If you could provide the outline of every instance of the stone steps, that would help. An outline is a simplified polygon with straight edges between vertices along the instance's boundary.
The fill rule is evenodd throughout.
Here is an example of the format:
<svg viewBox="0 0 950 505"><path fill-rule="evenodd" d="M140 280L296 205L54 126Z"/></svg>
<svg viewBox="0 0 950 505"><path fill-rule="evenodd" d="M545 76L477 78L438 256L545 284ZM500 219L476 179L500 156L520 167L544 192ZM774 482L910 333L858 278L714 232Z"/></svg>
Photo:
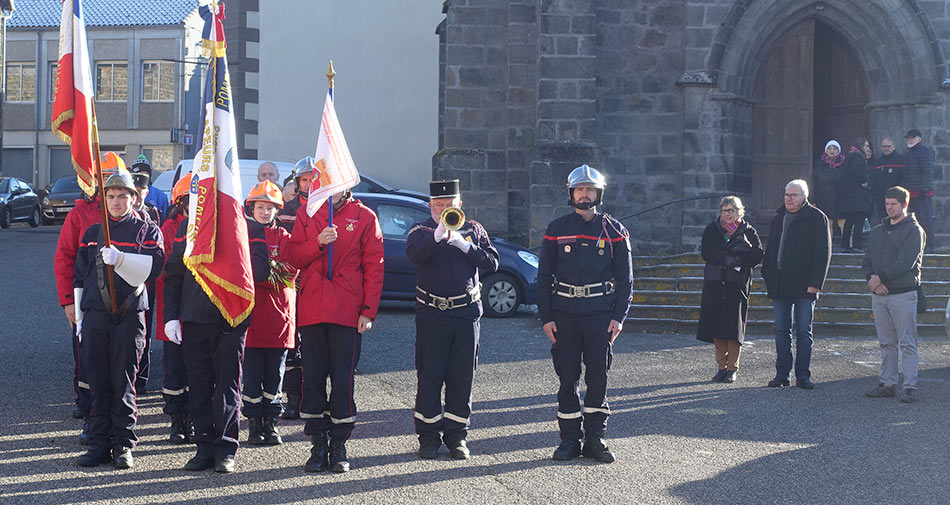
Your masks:
<svg viewBox="0 0 950 505"><path fill-rule="evenodd" d="M703 279L704 262L699 254L692 253L661 257L634 257L635 273L635 288L633 305L628 321L637 331L669 333L695 334L698 321ZM816 306L814 333L820 337L855 336L872 337L876 335L867 287L860 268L863 254L835 254L823 291ZM950 297L950 255L937 254L924 256L923 283L931 310L918 316L920 335L937 336L946 335L945 308ZM747 334L765 336L774 334L774 319L771 301L766 295L765 284L757 268L753 278Z"/></svg>

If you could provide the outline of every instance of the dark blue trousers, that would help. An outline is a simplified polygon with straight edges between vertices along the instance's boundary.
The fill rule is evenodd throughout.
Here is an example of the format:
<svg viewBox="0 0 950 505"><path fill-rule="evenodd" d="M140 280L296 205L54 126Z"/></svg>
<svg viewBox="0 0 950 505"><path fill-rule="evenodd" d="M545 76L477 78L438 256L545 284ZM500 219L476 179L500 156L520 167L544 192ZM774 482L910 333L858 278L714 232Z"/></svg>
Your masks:
<svg viewBox="0 0 950 505"><path fill-rule="evenodd" d="M355 424L356 408L354 400L354 375L361 351L361 337L356 328L327 323L303 326L300 330L303 365L303 395L299 417L306 420L305 433L310 436L322 432L328 433L331 439L344 441L349 438ZM327 382L329 378L331 394L327 395Z"/></svg>
<svg viewBox="0 0 950 505"><path fill-rule="evenodd" d="M473 379L476 366L481 321L428 312L416 312L416 327L415 360L417 372L417 390L414 415L415 430L420 439L440 439L450 446L466 439L471 417ZM445 403L443 409L442 398L443 385L445 389Z"/></svg>
<svg viewBox="0 0 950 505"><path fill-rule="evenodd" d="M80 351L80 344L79 339L76 333L76 326L71 324L71 339L74 362L73 373L73 385L76 396L75 403L78 409L82 412L84 416L88 416L91 410L91 393L86 375L83 369L83 358Z"/></svg>
<svg viewBox="0 0 950 505"><path fill-rule="evenodd" d="M164 372L162 393L165 403L163 410L164 414L173 415L185 414L189 412L188 399L189 401L187 375L182 346L168 341L163 341L163 368Z"/></svg>
<svg viewBox="0 0 950 505"><path fill-rule="evenodd" d="M612 362L612 347L607 329L612 317L610 313L595 313L581 316L556 312L553 317L558 330L555 335L556 340L551 349L555 372L560 380L557 417L562 440L580 440L586 434L590 437L603 436L610 413L606 393L608 373ZM582 409L580 400L579 387L582 361L585 368L584 376L586 388Z"/></svg>
<svg viewBox="0 0 950 505"><path fill-rule="evenodd" d="M243 408L243 414L248 418L258 418L262 417L273 418L279 416L283 410L280 395L282 382L284 374L284 364L288 350L283 348L245 348L243 367L243 390L242 394Z"/></svg>
<svg viewBox="0 0 950 505"><path fill-rule="evenodd" d="M114 446L134 447L137 441L134 431L137 418L137 410L134 385L140 355L144 347L144 312L128 311L116 323L109 312L91 311L84 315L80 348L91 392L91 412L89 418L89 429L90 447L96 450L105 450Z"/></svg>
<svg viewBox="0 0 950 505"><path fill-rule="evenodd" d="M182 322L183 351L188 378L190 410L195 432L195 441L198 447L198 455L219 460L229 456L234 457L238 449L241 369L247 326L231 327L223 319L220 323L206 324Z"/></svg>

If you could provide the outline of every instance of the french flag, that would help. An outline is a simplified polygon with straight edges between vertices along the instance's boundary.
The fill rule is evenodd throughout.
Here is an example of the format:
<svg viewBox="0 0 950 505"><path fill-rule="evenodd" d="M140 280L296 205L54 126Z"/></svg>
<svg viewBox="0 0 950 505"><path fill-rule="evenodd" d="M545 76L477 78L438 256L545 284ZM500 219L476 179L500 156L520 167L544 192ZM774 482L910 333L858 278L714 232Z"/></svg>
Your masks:
<svg viewBox="0 0 950 505"><path fill-rule="evenodd" d="M95 190L95 182L93 136L94 108L93 104L94 92L91 75L91 69L81 0L62 0L62 10L56 91L52 108L51 131L71 147L72 164L76 171L79 185L87 195L92 196Z"/></svg>

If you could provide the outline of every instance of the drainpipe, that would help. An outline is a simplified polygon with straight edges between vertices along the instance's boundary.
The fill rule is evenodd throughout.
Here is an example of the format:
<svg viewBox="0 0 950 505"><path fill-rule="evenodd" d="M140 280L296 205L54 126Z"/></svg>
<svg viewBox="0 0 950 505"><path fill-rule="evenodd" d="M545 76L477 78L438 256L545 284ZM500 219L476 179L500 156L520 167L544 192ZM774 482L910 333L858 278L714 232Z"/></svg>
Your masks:
<svg viewBox="0 0 950 505"><path fill-rule="evenodd" d="M40 123L41 88L34 92L35 130L35 137L33 157L33 186L37 187L39 176L38 172L39 168L39 145ZM38 29L36 32L37 37L35 78L35 84L38 88L41 81L39 77L42 75L40 65L44 63L41 58L42 54L42 32Z"/></svg>
<svg viewBox="0 0 950 505"><path fill-rule="evenodd" d="M2 167L2 147L3 143L2 112L5 101L5 82L6 50L6 29L7 21L13 12L6 10L0 12L0 176L3 172Z"/></svg>

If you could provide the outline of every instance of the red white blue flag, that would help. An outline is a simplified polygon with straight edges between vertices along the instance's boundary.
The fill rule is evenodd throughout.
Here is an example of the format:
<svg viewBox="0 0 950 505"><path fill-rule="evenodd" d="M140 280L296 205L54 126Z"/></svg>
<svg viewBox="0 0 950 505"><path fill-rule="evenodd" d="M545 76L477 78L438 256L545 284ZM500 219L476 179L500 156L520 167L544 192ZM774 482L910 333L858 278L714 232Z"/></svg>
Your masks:
<svg viewBox="0 0 950 505"><path fill-rule="evenodd" d="M222 315L233 327L247 319L254 306L254 286L250 257L247 228L241 202L242 193L233 108L233 97L228 73L223 25L224 5L201 6L198 11L205 21L203 45L211 55L204 93L202 116L202 145L194 159L193 174L190 185L189 214L184 262L209 298L218 308Z"/></svg>
<svg viewBox="0 0 950 505"><path fill-rule="evenodd" d="M53 133L71 147L71 158L73 167L77 174L79 185L87 195L92 196L95 190L95 176L93 146L94 91L91 75L91 69L81 0L63 0L62 9L56 91L52 108L51 129Z"/></svg>

